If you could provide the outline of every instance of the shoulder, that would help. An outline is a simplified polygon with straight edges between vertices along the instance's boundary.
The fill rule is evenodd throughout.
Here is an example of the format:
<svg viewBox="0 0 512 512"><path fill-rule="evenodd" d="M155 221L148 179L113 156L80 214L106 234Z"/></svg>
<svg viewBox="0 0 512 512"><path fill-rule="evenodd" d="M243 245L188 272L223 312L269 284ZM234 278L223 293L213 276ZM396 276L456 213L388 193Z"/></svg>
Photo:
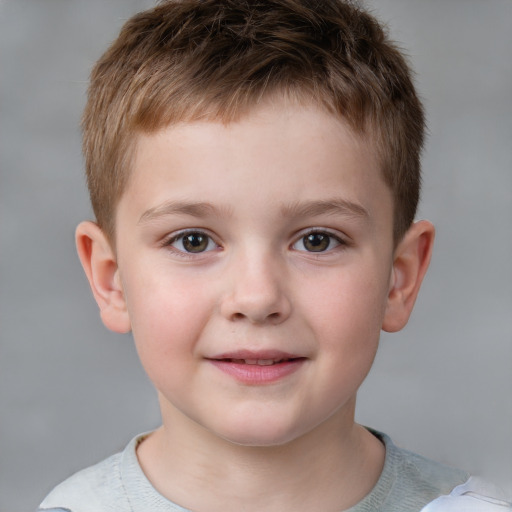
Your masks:
<svg viewBox="0 0 512 512"><path fill-rule="evenodd" d="M137 447L150 433L144 433L133 438L122 452L111 457L96 465L81 471L72 476L58 486L45 498L37 512L147 512L186 512L185 509L163 497L150 483L139 464L136 453Z"/></svg>
<svg viewBox="0 0 512 512"><path fill-rule="evenodd" d="M397 510L419 510L427 504L442 495L450 493L454 487L462 484L468 480L469 476L467 472L447 466L396 446L387 435L374 432L386 445L386 459L383 474L389 480L387 493L384 502L386 506L385 510L394 510L400 504Z"/></svg>
<svg viewBox="0 0 512 512"><path fill-rule="evenodd" d="M454 488L448 495L444 495L439 497L423 508L421 512L456 512L460 511L469 512L512 512L512 503L507 500L499 489L492 485L478 478L471 477L464 483Z"/></svg>
<svg viewBox="0 0 512 512"><path fill-rule="evenodd" d="M409 488L416 488L420 489L424 492L430 492L438 496L450 492L454 487L467 481L470 475L465 471L445 465L404 449L395 447L395 452L397 460L397 466L399 473L397 476L398 481Z"/></svg>
<svg viewBox="0 0 512 512"><path fill-rule="evenodd" d="M59 485L43 500L38 511L73 512L121 512L130 510L123 491L119 467L121 454L116 454L95 465L80 471L70 477Z"/></svg>
<svg viewBox="0 0 512 512"><path fill-rule="evenodd" d="M386 462L388 474L392 483L384 501L383 511L402 511L420 510L426 512L512 512L511 504L504 500L497 488L485 483L481 480L470 476L467 472L444 465L394 445L388 437L383 434L376 433L384 442L386 446Z"/></svg>

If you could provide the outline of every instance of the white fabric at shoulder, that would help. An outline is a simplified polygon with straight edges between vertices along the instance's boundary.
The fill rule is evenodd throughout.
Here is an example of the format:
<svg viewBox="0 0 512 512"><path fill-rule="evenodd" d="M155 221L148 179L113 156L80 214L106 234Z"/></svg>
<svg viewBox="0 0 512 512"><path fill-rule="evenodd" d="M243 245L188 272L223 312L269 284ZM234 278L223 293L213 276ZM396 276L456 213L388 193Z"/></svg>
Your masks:
<svg viewBox="0 0 512 512"><path fill-rule="evenodd" d="M506 500L499 489L492 485L478 478L472 477L465 483L454 488L450 494L439 497L422 509L421 512L512 512L512 503Z"/></svg>

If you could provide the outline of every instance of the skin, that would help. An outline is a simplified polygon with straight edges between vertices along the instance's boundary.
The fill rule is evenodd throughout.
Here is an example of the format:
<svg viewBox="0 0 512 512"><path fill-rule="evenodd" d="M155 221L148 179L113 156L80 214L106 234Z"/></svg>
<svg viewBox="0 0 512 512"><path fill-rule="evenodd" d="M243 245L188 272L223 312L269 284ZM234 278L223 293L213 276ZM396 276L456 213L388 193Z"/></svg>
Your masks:
<svg viewBox="0 0 512 512"><path fill-rule="evenodd" d="M182 123L138 138L132 176L117 208L115 253L101 230L91 222L82 223L77 230L78 251L106 326L117 332L132 331L142 364L158 391L164 425L141 444L137 454L144 471L159 493L192 510L260 510L342 510L355 504L372 489L382 470L385 450L378 440L354 422L355 395L373 363L381 329L395 331L405 326L429 261L435 230L426 220L413 225L397 248L392 244L393 208L391 192L382 179L375 153L340 120L316 107L275 100L259 105L238 121L227 124L212 122ZM242 379L226 370L234 353L236 359L278 359L282 353L293 359L290 371L270 375L256 366L244 364L250 377Z"/></svg>

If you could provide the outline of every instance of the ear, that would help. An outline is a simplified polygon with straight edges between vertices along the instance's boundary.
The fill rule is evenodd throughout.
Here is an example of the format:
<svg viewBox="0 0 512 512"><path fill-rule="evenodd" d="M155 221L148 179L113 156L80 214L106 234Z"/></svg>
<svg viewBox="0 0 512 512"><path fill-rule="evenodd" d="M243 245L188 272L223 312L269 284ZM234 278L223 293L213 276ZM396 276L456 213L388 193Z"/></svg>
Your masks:
<svg viewBox="0 0 512 512"><path fill-rule="evenodd" d="M105 326L111 330L120 333L130 332L131 327L115 255L111 245L104 233L97 224L88 221L82 223L77 227L75 236L77 249L80 260L87 277L95 299L100 309L100 315Z"/></svg>
<svg viewBox="0 0 512 512"><path fill-rule="evenodd" d="M418 221L411 226L395 250L388 298L382 327L384 331L391 332L399 331L406 325L411 313L424 276L428 268L432 252L435 233L434 225L427 221Z"/></svg>

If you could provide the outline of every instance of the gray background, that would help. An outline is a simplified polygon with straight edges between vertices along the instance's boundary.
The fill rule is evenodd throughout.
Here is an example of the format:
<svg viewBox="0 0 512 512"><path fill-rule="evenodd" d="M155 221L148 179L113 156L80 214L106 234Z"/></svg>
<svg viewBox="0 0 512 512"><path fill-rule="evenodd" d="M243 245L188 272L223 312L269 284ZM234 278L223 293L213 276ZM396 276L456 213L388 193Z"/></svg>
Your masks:
<svg viewBox="0 0 512 512"><path fill-rule="evenodd" d="M138 363L130 336L113 335L104 329L75 254L73 235L75 224L91 215L84 185L78 124L89 70L128 16L152 4L149 0L0 0L0 245L0 512L31 511L50 488L69 474L118 450L136 433L156 427L160 419L154 393ZM369 3L391 27L393 36L407 48L419 77L418 86L427 107L431 132L424 160L424 196L420 214L437 224L438 234L433 262L410 325L401 334L384 336L373 372L361 390L357 419L389 433L401 445L440 460L492 478L512 492L512 30L512 2L508 0L374 0Z"/></svg>

